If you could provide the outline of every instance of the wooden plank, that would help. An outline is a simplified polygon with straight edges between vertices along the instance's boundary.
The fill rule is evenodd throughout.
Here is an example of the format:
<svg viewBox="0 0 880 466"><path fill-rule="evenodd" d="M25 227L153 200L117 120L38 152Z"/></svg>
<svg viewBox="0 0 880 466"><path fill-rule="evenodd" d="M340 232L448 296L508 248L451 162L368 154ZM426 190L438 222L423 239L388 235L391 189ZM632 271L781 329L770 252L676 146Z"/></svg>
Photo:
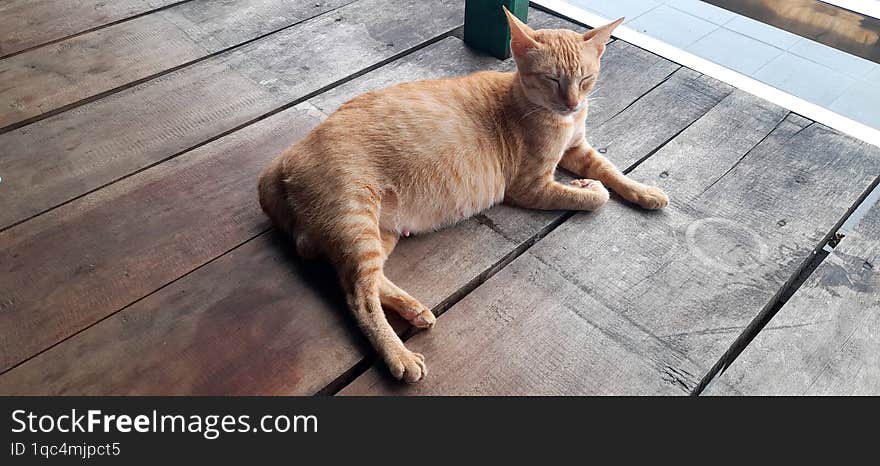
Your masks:
<svg viewBox="0 0 880 466"><path fill-rule="evenodd" d="M292 111L286 111L197 150L97 192L6 232L19 241L4 252L20 261L14 264L22 287L6 282L0 289L19 290L32 296L4 294L4 301L14 304L8 311L21 320L45 307L39 290L65 283L52 297L68 310L61 322L39 324L44 328L55 328L79 319L79 328L211 259L262 229L265 224L247 187L266 163L293 135L279 137L278 133L293 124L307 125L302 119L272 123ZM435 304L514 247L474 221L446 232L421 238L417 248L405 240L392 257L388 274L425 302ZM319 108L328 112L355 94L396 82L510 65L467 53L456 39L447 39L310 100L303 108ZM96 365L57 381L35 380L45 373L62 374L70 366L68 356L80 338L89 338L87 346L99 354L104 346L117 344L111 324L102 322L3 376L10 393L41 385L49 392L89 393ZM339 365L326 365L302 378L303 394L326 384L363 356L359 349L356 355L339 359ZM345 353L334 346L353 347L351 341L316 334L313 339L323 343L313 348L299 348L300 352ZM139 353L163 348L148 336L133 342ZM178 307L160 305L158 320L173 323ZM477 259L467 255L449 257L448 251L461 249L461 254L472 254L469 244L487 248ZM452 266L448 274L463 281L438 287L437 275ZM642 74L660 82L665 76L665 70L647 68ZM105 371L117 371L125 364L123 360L105 360ZM148 231L163 231L161 235L144 234L138 222L143 218L151 219ZM230 272L231 279L246 282L264 277ZM638 88L627 83L618 89L635 100ZM507 211L506 220L535 213L527 211ZM613 55L609 46L609 57L634 64L625 52ZM73 229L81 233L61 243L57 238ZM147 381L131 376L132 386L148 387ZM104 322L116 319L136 311L129 308ZM292 279L291 274L273 269L270 273ZM27 333L15 345L29 345ZM216 385L230 390L235 381ZM508 246L493 252L492 243ZM87 264L87 274L73 272ZM128 351L110 351L122 358ZM202 348L214 355L217 348ZM111 223L100 219L115 216Z"/></svg>
<svg viewBox="0 0 880 466"><path fill-rule="evenodd" d="M8 0L0 4L0 31L4 31L0 39L0 57L4 57L21 51L118 21L176 3L181 0L90 0L80 1L58 0Z"/></svg>
<svg viewBox="0 0 880 466"><path fill-rule="evenodd" d="M319 15L346 4L353 0L327 0L320 2L306 2L287 0L259 0L247 2L218 2L210 0L195 0L174 7L37 49L0 61L0 71L4 84L0 89L0 101L9 102L0 109L0 131L21 125L75 105L79 102L111 91L129 83L144 79Z"/></svg>
<svg viewBox="0 0 880 466"><path fill-rule="evenodd" d="M294 260L285 240L272 235L258 238L165 288L0 377L0 393L107 394L313 394L362 358L368 346L351 320L331 270ZM454 230L402 242L389 264L390 275L402 286L417 294L426 305L437 305L440 294L453 292L465 277L473 276L511 245L483 226L470 222Z"/></svg>
<svg viewBox="0 0 880 466"><path fill-rule="evenodd" d="M730 86L686 68L681 68L669 76L668 80L659 85L654 89L650 98L641 99L633 103L629 111L618 113L605 120L603 115L597 115L597 125L594 130L587 133L590 144L621 166L629 166L639 162L651 149L660 147L677 134L669 132L670 128L683 129L703 115L733 90ZM675 102L674 111L670 111L669 102ZM630 137L637 133L639 137Z"/></svg>
<svg viewBox="0 0 880 466"><path fill-rule="evenodd" d="M594 214L577 214L529 250L529 254L579 289L578 302L599 302L632 325L599 326L604 333L625 333L628 341L637 341L631 358L621 358L614 374L588 368L577 353L554 353L552 358L515 359L528 357L527 350L513 351L509 359L491 349L448 354L456 343L451 329L479 327L486 314L503 312L485 303L529 286L530 275L517 276L505 268L482 294L486 300L458 304L445 313L430 335L418 336L409 345L432 361L447 360L418 387L402 387L389 383L383 372L373 368L343 391L350 394L411 393L467 393L474 389L466 365L478 365L490 373L482 375L481 393L534 393L548 387L540 380L552 371L556 384L552 393L657 393L658 380L673 386L682 394L688 393L741 331L804 262L854 200L880 173L880 150L793 115L782 121L786 111L736 90L711 111L634 170L634 178L662 186L673 200L669 208L658 212L646 212L613 202ZM468 343L470 348L524 348L567 347L569 334L535 330L536 323L524 317L536 311L531 303L569 302L573 296L556 297L554 287L533 289L520 308L513 299L502 311L514 321L506 337L485 329L468 336L481 341ZM605 381L601 388L583 383L584 377ZM584 351L591 352L608 342L598 338ZM644 379L645 366L655 369L652 380ZM485 362L495 357L497 365Z"/></svg>
<svg viewBox="0 0 880 466"><path fill-rule="evenodd" d="M362 0L239 48L72 110L7 133L0 135L0 177L0 230L141 169L223 134L318 90L431 40L460 25L462 11L458 1L438 0L429 15L416 7L417 0Z"/></svg>
<svg viewBox="0 0 880 466"><path fill-rule="evenodd" d="M704 393L714 395L876 395L880 394L880 291L880 201L878 201L851 233L847 235L731 365L725 373L712 382Z"/></svg>
<svg viewBox="0 0 880 466"><path fill-rule="evenodd" d="M415 385L396 383L385 374L385 369L374 367L341 391L342 395L382 394L387 395L568 395L576 393L632 395L647 392L659 394L680 394L676 373L669 363L674 360L676 368L689 365L654 336L638 327L608 306L585 295L577 285L566 279L550 266L527 252L440 317L433 331L416 334L406 346L427 356L430 370L426 379Z"/></svg>

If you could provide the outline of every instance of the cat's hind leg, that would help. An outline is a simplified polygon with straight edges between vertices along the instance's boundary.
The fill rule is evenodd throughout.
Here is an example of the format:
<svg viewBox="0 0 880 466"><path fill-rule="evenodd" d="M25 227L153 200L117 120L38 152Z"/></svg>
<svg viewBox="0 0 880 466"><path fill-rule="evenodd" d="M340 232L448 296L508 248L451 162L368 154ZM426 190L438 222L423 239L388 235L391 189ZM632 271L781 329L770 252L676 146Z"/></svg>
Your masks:
<svg viewBox="0 0 880 466"><path fill-rule="evenodd" d="M383 293L388 301L390 281L384 275L383 267L386 255L378 223L379 200L369 201L372 193L353 193L345 198L362 200L339 206L339 211L325 217L334 223L323 230L328 232L327 252L336 266L351 309L358 324L373 346L386 363L393 376L411 383L420 381L427 373L424 356L406 348L387 320L382 307Z"/></svg>
<svg viewBox="0 0 880 466"><path fill-rule="evenodd" d="M412 297L386 278L380 286L380 300L382 305L393 310L416 327L421 328L431 328L437 320L431 310Z"/></svg>
<svg viewBox="0 0 880 466"><path fill-rule="evenodd" d="M431 328L437 320L431 310L397 286L385 276L383 281L379 288L380 296L380 300L383 306L394 311L409 322L414 326L420 328ZM384 258L387 259L399 240L399 234L391 231L381 230L381 238L383 245Z"/></svg>

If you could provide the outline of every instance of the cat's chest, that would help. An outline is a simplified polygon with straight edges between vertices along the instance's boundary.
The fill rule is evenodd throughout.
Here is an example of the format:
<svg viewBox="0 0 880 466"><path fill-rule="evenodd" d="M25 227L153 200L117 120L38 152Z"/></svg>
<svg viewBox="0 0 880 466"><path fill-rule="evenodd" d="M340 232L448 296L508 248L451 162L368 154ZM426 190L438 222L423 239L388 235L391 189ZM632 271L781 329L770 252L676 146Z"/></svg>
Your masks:
<svg viewBox="0 0 880 466"><path fill-rule="evenodd" d="M551 127L548 132L551 135L544 139L533 151L541 154L543 162L555 165L559 162L565 151L571 147L578 145L583 138L584 130L584 119L571 116L561 118L559 123Z"/></svg>

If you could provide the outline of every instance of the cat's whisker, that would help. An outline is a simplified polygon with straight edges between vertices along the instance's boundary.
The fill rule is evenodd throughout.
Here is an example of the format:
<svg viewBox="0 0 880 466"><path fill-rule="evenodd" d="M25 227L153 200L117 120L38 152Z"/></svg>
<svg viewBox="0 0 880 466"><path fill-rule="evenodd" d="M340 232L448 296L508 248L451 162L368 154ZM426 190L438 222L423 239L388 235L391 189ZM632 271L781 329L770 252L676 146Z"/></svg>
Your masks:
<svg viewBox="0 0 880 466"><path fill-rule="evenodd" d="M601 99L606 98L600 95L595 95L598 91L598 89L594 89L594 90L590 92L587 96L587 100Z"/></svg>

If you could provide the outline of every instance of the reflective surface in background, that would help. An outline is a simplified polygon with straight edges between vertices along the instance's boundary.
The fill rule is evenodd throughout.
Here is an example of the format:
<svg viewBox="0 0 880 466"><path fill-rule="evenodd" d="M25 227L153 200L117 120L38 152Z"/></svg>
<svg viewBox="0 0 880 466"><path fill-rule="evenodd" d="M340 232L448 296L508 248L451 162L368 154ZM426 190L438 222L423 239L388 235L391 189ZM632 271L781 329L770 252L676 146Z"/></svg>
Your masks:
<svg viewBox="0 0 880 466"><path fill-rule="evenodd" d="M863 15L815 0L701 0L703 1L824 44L880 64L880 20Z"/></svg>

